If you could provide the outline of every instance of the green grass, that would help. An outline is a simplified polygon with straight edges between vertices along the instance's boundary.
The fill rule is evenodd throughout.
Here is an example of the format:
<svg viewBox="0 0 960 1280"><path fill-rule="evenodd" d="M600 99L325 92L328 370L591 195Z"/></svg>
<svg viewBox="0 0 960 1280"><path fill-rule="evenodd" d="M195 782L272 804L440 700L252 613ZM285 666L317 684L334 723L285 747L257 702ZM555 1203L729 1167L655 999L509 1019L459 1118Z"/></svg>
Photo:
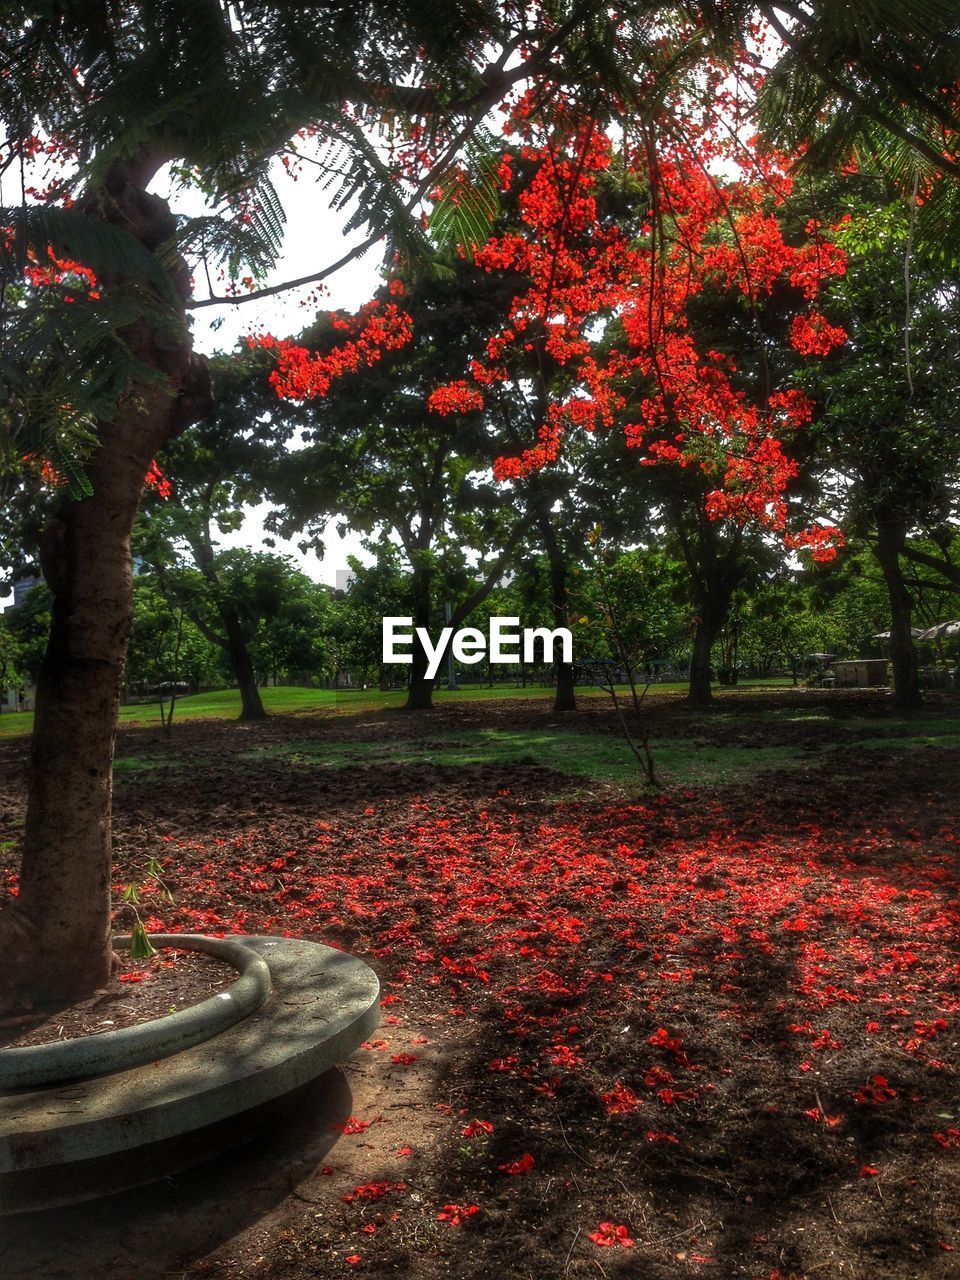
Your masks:
<svg viewBox="0 0 960 1280"><path fill-rule="evenodd" d="M339 694L335 691L287 687L261 689L261 694L266 710L273 713L295 713L335 709ZM175 707L174 721L197 719L236 719L242 707L238 690L222 690L178 699ZM119 719L121 726L160 726L161 721L158 703L130 703L120 708ZM33 715L30 711L0 716L0 736L14 736L31 733L33 725Z"/></svg>
<svg viewBox="0 0 960 1280"><path fill-rule="evenodd" d="M549 729L519 730L472 728L453 733L432 734L419 738L383 736L375 741L339 741L326 737L311 743L285 744L244 753L246 760L281 758L306 767L341 769L372 764L436 763L443 766L537 764L575 778L626 785L637 782L642 774L630 751L617 735L576 733ZM704 725L755 723L833 722L843 734L814 755L798 745L696 744L686 739L656 739L652 745L660 778L673 785L727 785L747 781L772 768L807 767L834 751L860 747L879 750L960 745L960 718L898 718L880 721L862 716L837 718L821 708L805 711L792 707L749 715L721 709L704 718ZM283 687L261 690L268 713L290 715L319 713L356 715L404 705L404 691L383 694L375 690L334 691ZM204 719L230 720L239 716L240 698L234 689L179 699L174 722ZM549 702L553 690L537 686L521 688L476 686L453 692L437 690L437 705L453 701L469 702L512 697ZM163 769L210 763L175 755L159 760L148 755L130 754L115 761L116 774L147 778ZM121 725L160 726L156 703L121 707ZM0 716L0 735L26 734L32 726L32 714ZM686 686L658 685L652 691L655 697L678 695ZM604 692L588 687L577 691L585 697L605 699Z"/></svg>
<svg viewBox="0 0 960 1280"><path fill-rule="evenodd" d="M928 747L951 747L960 746L960 732L940 731L939 726L925 733L906 736L875 736L856 740L855 746L864 749L898 749Z"/></svg>
<svg viewBox="0 0 960 1280"><path fill-rule="evenodd" d="M193 756L188 757L176 756L159 759L144 756L133 755L115 758L113 767L115 775L122 774L144 778L173 769L182 769L211 763L209 758Z"/></svg>
<svg viewBox="0 0 960 1280"><path fill-rule="evenodd" d="M261 696L265 709L272 714L307 714L319 711L360 713L403 704L406 693L399 691L382 694L376 690L327 690L293 687L261 688ZM241 704L239 692L233 688L180 698L175 705L174 722L197 719L235 719L240 715ZM159 704L153 702L126 704L119 709L120 726L160 726ZM438 699L453 698L468 700L479 698L514 696L548 697L551 690L531 687L526 690L500 689L471 689L456 693L439 692ZM0 737L30 734L33 727L33 712L0 714Z"/></svg>
<svg viewBox="0 0 960 1280"><path fill-rule="evenodd" d="M357 714L403 705L406 698L405 690L396 690L385 694L375 690L325 690L294 687L261 688L261 697L268 713L307 714L320 711ZM228 689L180 698L176 703L174 721L197 719L233 719L239 716L241 705L239 691ZM537 685L526 686L498 685L492 688L484 686L466 686L452 693L440 687L434 695L438 706L450 701L469 702L513 698L549 700L553 695L553 689ZM121 726L160 726L160 714L157 702L127 704L120 708L119 719ZM33 726L33 714L29 712L0 714L0 738L30 734ZM658 697L687 692L686 682L652 685L649 696ZM737 688L745 691L777 687L778 681L747 681ZM577 688L578 697L604 699L607 695L601 690L588 685Z"/></svg>
<svg viewBox="0 0 960 1280"><path fill-rule="evenodd" d="M356 742L319 741L313 744L283 745L245 753L248 760L282 757L298 765L343 769L364 765L436 764L441 766L534 764L577 778L627 785L640 780L641 770L625 743L617 736L547 731L521 731L481 729L414 740L403 739ZM809 763L805 754L794 748L773 746L758 748L697 746L683 740L658 740L653 746L656 767L663 780L675 785L728 785L747 780L766 769L790 765L799 767Z"/></svg>
<svg viewBox="0 0 960 1280"><path fill-rule="evenodd" d="M399 690L383 694L376 690L324 690L282 686L260 690L265 709L271 714L307 714L319 712L361 713L402 706L406 699L405 691ZM238 690L228 689L179 698L175 707L174 722L198 719L237 719L242 708ZM474 701L510 697L549 698L553 690L531 685L526 689L507 687L465 689L452 693L439 689L435 696L439 705L446 700ZM126 704L119 709L120 726L159 726L161 722L158 703L153 702ZM0 714L0 737L30 734L33 726L33 712ZM577 691L586 696L603 696L596 689L586 688ZM682 686L663 686L672 689Z"/></svg>

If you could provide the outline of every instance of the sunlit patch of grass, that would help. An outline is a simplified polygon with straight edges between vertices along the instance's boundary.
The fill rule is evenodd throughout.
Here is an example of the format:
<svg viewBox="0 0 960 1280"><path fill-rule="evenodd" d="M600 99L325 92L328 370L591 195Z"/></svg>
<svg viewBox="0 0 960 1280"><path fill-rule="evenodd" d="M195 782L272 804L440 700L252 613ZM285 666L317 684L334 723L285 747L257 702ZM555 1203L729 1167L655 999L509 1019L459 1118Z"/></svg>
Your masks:
<svg viewBox="0 0 960 1280"><path fill-rule="evenodd" d="M908 736L878 736L856 740L857 748L894 750L905 749L920 749L930 747L953 747L960 746L960 732L952 731L939 732L929 731L925 733Z"/></svg>
<svg viewBox="0 0 960 1280"><path fill-rule="evenodd" d="M546 730L475 729L454 734L434 735L420 739L338 742L329 740L274 746L243 753L250 760L282 757L300 766L342 769L370 764L429 764L451 768L474 765L535 765L567 776L623 786L643 782L642 770L626 743L615 735L579 734ZM810 761L798 748L775 746L740 747L696 745L684 740L659 740L652 745L657 773L670 785L731 785L748 780L767 769L789 766L805 767Z"/></svg>

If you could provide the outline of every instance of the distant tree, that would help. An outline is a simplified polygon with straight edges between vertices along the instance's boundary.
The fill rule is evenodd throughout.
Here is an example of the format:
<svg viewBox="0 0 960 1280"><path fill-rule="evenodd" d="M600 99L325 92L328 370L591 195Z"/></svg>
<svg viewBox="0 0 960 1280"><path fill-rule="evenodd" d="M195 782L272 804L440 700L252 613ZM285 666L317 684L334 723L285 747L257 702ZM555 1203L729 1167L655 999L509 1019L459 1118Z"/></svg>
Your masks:
<svg viewBox="0 0 960 1280"><path fill-rule="evenodd" d="M497 450L481 418L467 409L429 403L430 393L458 367L488 303L471 296L466 266L451 267L440 280L422 279L406 285L399 277L377 295L380 304L391 307L399 297L417 329L417 343L386 352L372 365L355 370L330 396L314 396L298 374L299 364L285 357L276 381L282 398L303 399L303 447L289 455L280 476L287 475L284 506L273 525L288 536L302 530L303 545L316 544L331 517L340 514L352 529L380 543L385 534L395 539L409 574L405 610L415 626L435 630L438 592L453 605L452 626L458 627L502 576L525 527L508 495L492 480L491 467ZM325 313L297 342L295 350L311 363L335 358L346 333L356 332L363 319ZM407 704L412 710L431 706L433 681L427 678L426 650L414 641ZM468 572L468 550L483 563L479 574Z"/></svg>
<svg viewBox="0 0 960 1280"><path fill-rule="evenodd" d="M872 182L873 202L855 186L847 201L850 218L837 235L848 256L847 272L830 286L831 303L850 340L825 363L805 374L805 384L823 405L814 436L823 501L853 535L866 538L887 585L895 700L901 707L916 707L921 701L916 650L912 635L915 600L909 584L909 563L924 555L910 549L912 536L933 535L947 526L960 494L960 415L956 403L960 380L960 293L955 270L931 251L921 252L912 242L912 214L909 206Z"/></svg>
<svg viewBox="0 0 960 1280"><path fill-rule="evenodd" d="M15 636L8 628L0 626L0 695L4 695L11 689L18 694L22 690L23 682L21 672L21 652Z"/></svg>
<svg viewBox="0 0 960 1280"><path fill-rule="evenodd" d="M6 611L2 616L2 626L13 636L18 654L17 663L24 680L30 684L35 684L39 676L50 632L52 598L48 587L44 584L38 584L29 590L19 605Z"/></svg>
<svg viewBox="0 0 960 1280"><path fill-rule="evenodd" d="M272 678L275 682L322 679L331 673L334 659L333 632L335 617L331 590L324 585L316 583L301 572L291 571L285 579L283 595L279 608L264 618L251 647L254 666L261 680Z"/></svg>
<svg viewBox="0 0 960 1280"><path fill-rule="evenodd" d="M402 616L409 605L411 592L408 572L403 567L401 550L384 534L375 542L368 542L368 548L375 556L375 563L368 566L355 557L348 557L349 575L346 586L334 593L332 641L338 670L351 673L362 682L375 683L384 693L390 686L391 680L406 676L405 668L387 668L382 661L382 619L388 616Z"/></svg>
<svg viewBox="0 0 960 1280"><path fill-rule="evenodd" d="M216 533L228 533L242 527L244 506L258 505L271 493L277 470L295 426L295 409L281 411L268 383L268 362L260 352L245 350L210 362L217 397L211 409L180 436L170 442L162 454L163 479L142 507L134 533L135 550L150 566L165 591L169 566L187 557L206 583L210 599L216 601L219 634L226 640L225 652L242 697L241 721L265 716L253 664L237 607L225 586L217 562Z"/></svg>
<svg viewBox="0 0 960 1280"><path fill-rule="evenodd" d="M836 562L827 566L817 566L802 575L798 583L804 599L803 617L809 630L808 652L826 652L838 657L869 655L881 656L889 652L889 644L875 638L890 629L890 609L888 589L871 547L855 537Z"/></svg>
<svg viewBox="0 0 960 1280"><path fill-rule="evenodd" d="M140 574L135 577L133 587L133 624L125 673L128 689L158 690L158 686L187 683L195 693L202 683L222 682L226 674L223 651L206 638L178 606L170 602L151 574Z"/></svg>
<svg viewBox="0 0 960 1280"><path fill-rule="evenodd" d="M575 576L572 594L576 648L586 658L616 661L626 676L639 686L654 678L660 666L685 654L689 646L690 623L685 564L672 557L662 539L650 545L624 550L607 540L600 525L590 537L590 554Z"/></svg>
<svg viewBox="0 0 960 1280"><path fill-rule="evenodd" d="M265 715L259 689L257 659L261 675L290 670L321 673L327 660L327 605L325 593L301 573L285 557L239 548L219 551L211 548L210 558L198 570L189 557L173 555L169 561L157 561L153 566L154 577L170 611L181 610L205 639L220 650L235 678L241 694L241 719L260 719Z"/></svg>

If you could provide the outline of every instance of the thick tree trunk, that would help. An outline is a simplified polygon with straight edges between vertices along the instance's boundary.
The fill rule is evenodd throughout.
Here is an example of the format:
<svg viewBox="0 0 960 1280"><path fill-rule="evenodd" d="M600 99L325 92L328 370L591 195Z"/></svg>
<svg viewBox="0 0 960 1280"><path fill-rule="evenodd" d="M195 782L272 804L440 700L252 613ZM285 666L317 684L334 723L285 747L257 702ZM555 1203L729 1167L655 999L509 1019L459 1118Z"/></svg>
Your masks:
<svg viewBox="0 0 960 1280"><path fill-rule="evenodd" d="M236 609L231 604L224 604L219 608L225 630L227 655L241 695L241 721L263 720L267 715L262 702L253 664Z"/></svg>
<svg viewBox="0 0 960 1280"><path fill-rule="evenodd" d="M428 657L423 647L417 639L415 631L412 649L412 658L406 710L428 710L433 708L432 697L435 680L427 678ZM429 629L430 619L431 575L427 570L415 566L413 578L414 606L413 613L413 624L415 629L419 627Z"/></svg>
<svg viewBox="0 0 960 1280"><path fill-rule="evenodd" d="M713 702L711 671L711 657L713 646L720 628L701 615L697 622L694 636L689 677L688 699L691 704L697 707L710 707Z"/></svg>
<svg viewBox="0 0 960 1280"><path fill-rule="evenodd" d="M20 886L15 906L0 913L0 1011L67 1004L89 995L106 981L111 969L110 927L112 764L116 721L132 614L130 536L147 469L161 446L205 409L210 393L205 364L193 355L185 324L180 339L140 322L124 336L138 358L165 375L166 385L143 385L128 392L112 421L98 423L98 444L86 467L94 495L79 502L66 497L43 537L41 562L53 596L51 632L37 687ZM141 189L142 176L118 165L107 179L104 205L93 214L127 228L152 250L169 237L175 226L165 203ZM183 270L176 279L184 297L188 276Z"/></svg>
<svg viewBox="0 0 960 1280"><path fill-rule="evenodd" d="M694 707L707 708L713 704L713 696L711 676L711 656L714 645L722 630L727 618L737 578L731 575L718 578L711 586L701 603L694 636L689 679L688 700Z"/></svg>
<svg viewBox="0 0 960 1280"><path fill-rule="evenodd" d="M922 705L917 656L912 633L913 598L904 580L900 561L900 557L906 538L906 528L900 520L879 521L877 538L873 548L874 555L881 569L887 587L891 610L890 646L893 675L894 702L900 708L912 710Z"/></svg>
<svg viewBox="0 0 960 1280"><path fill-rule="evenodd" d="M405 706L409 710L428 710L433 708L432 696L435 680L427 678L426 673L428 662L426 654L422 647L414 639L407 700Z"/></svg>

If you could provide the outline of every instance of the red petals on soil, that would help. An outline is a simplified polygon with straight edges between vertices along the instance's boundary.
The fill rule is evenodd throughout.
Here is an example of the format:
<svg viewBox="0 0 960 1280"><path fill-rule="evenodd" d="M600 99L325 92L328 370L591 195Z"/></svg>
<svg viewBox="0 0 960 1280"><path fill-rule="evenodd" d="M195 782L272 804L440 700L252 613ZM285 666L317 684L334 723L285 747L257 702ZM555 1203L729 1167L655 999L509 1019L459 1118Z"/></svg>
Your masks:
<svg viewBox="0 0 960 1280"><path fill-rule="evenodd" d="M587 1238L596 1245L602 1247L619 1246L628 1248L634 1246L635 1242L629 1235L628 1227L622 1225L618 1225L608 1222L601 1222L595 1232L591 1233Z"/></svg>

